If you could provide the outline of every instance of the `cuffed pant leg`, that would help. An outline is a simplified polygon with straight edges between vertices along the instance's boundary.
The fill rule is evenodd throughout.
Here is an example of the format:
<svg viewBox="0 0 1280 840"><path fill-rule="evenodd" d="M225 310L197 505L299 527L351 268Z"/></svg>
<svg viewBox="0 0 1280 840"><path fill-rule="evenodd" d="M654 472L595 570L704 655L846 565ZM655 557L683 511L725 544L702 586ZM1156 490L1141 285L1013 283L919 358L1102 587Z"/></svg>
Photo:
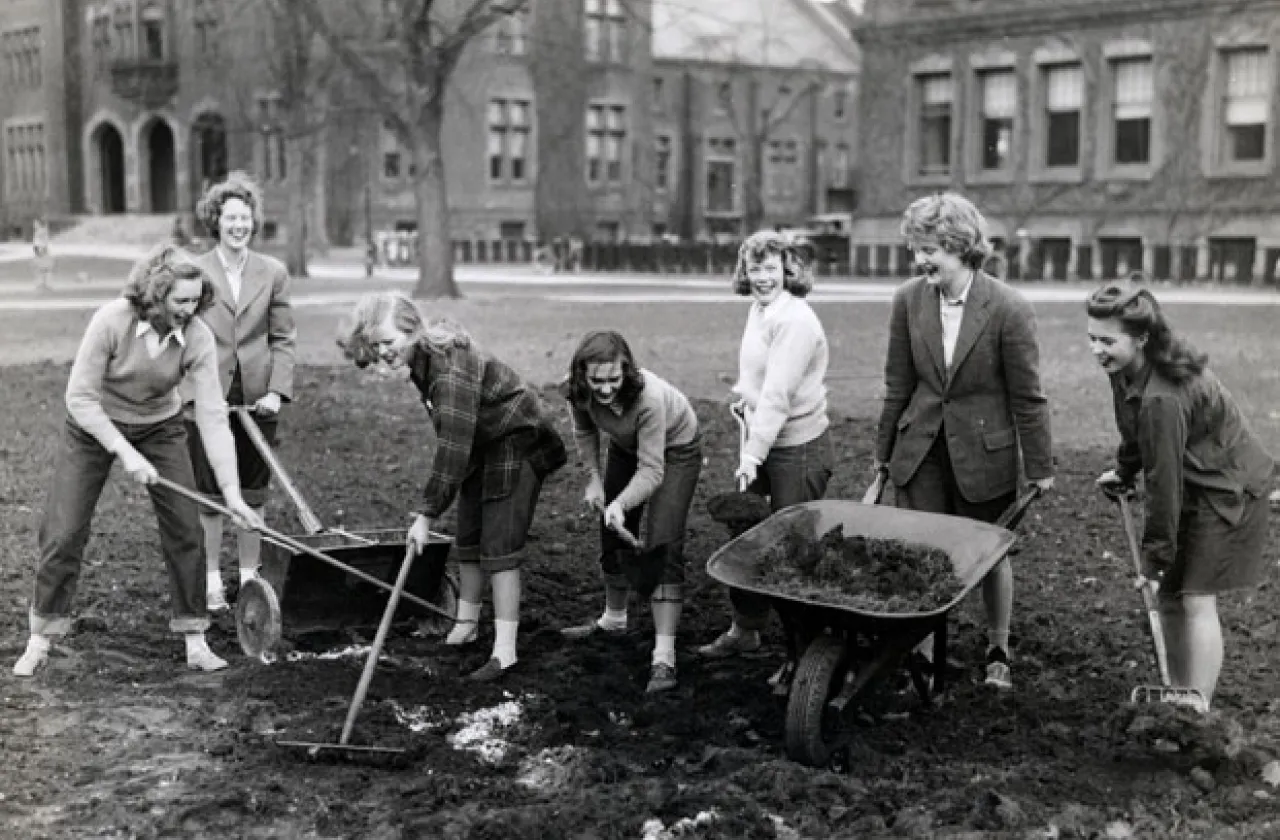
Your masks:
<svg viewBox="0 0 1280 840"><path fill-rule="evenodd" d="M70 630L70 611L78 585L84 550L90 535L93 514L115 457L69 419L64 431L62 448L48 495L38 537L40 558L36 573L29 615L31 633L50 636L63 636Z"/></svg>

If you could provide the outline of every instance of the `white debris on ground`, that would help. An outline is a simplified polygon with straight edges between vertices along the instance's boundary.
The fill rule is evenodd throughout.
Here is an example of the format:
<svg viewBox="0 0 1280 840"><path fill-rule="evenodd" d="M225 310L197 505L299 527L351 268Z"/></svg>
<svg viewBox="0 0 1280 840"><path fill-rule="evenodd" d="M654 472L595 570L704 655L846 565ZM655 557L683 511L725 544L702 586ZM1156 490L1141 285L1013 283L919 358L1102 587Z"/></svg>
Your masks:
<svg viewBox="0 0 1280 840"><path fill-rule="evenodd" d="M426 706L418 706L408 709L403 708L392 699L390 704L398 723L415 733L445 728L452 722L441 710Z"/></svg>
<svg viewBox="0 0 1280 840"><path fill-rule="evenodd" d="M520 785L532 790L543 791L555 790L565 786L571 778L573 765L578 753L577 749L569 745L543 749L536 754L527 757L521 762L516 781Z"/></svg>
<svg viewBox="0 0 1280 840"><path fill-rule="evenodd" d="M681 837L691 836L700 829L712 825L720 819L718 814L715 810L699 812L694 818L682 818L667 828L659 818L651 818L644 823L642 828L643 834L641 840L674 840Z"/></svg>
<svg viewBox="0 0 1280 840"><path fill-rule="evenodd" d="M333 660L347 658L365 658L371 649L369 645L352 645L345 648L317 653L297 651L292 651L286 654L286 661L293 662L315 659L328 660Z"/></svg>
<svg viewBox="0 0 1280 840"><path fill-rule="evenodd" d="M483 761L490 763L500 762L506 755L511 745L496 734L518 723L524 708L518 700L508 700L493 707L462 714L457 721L460 728L447 737L448 742L456 749L475 753Z"/></svg>
<svg viewBox="0 0 1280 840"><path fill-rule="evenodd" d="M801 840L801 836L797 830L786 825L785 820L780 816L769 813L768 818L773 826L777 840Z"/></svg>

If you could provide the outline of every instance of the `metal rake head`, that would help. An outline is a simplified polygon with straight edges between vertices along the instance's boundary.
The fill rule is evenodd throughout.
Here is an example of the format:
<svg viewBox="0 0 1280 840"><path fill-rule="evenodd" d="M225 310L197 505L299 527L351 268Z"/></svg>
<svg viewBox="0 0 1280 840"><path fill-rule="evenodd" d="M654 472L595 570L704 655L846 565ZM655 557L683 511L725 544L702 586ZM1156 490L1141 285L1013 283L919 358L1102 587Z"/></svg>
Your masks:
<svg viewBox="0 0 1280 840"><path fill-rule="evenodd" d="M1209 712L1209 705L1208 701L1200 690L1193 688L1154 686L1138 686L1133 689L1130 701L1134 704L1166 704L1190 708L1203 714Z"/></svg>

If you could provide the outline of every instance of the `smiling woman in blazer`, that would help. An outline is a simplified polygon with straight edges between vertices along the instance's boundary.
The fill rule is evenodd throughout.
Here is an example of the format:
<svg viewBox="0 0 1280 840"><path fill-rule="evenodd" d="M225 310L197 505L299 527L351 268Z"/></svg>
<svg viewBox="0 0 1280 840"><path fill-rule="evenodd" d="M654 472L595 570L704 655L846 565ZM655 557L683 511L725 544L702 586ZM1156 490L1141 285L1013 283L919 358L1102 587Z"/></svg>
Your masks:
<svg viewBox="0 0 1280 840"><path fill-rule="evenodd" d="M1027 480L1047 491L1053 484L1049 406L1040 384L1035 316L1031 305L1019 293L981 269L992 253L983 216L969 200L951 192L913 201L903 216L902 231L922 273L897 289L892 302L885 374L886 393L876 441L876 470L887 468L897 491L898 507L961 516L992 523L1016 497L1020 459ZM1008 649L1013 597L1013 571L1007 557L982 582L988 625L987 684L1004 689L1013 687Z"/></svg>
<svg viewBox="0 0 1280 840"><path fill-rule="evenodd" d="M282 262L249 249L249 243L263 225L263 203L258 185L246 174L234 171L222 182L211 187L197 205L197 216L216 241L215 247L195 260L213 280L217 300L201 317L216 337L219 381L229 406L249 406L266 439L274 446L280 405L292 399L295 361L296 332L290 298L290 279ZM266 499L271 472L237 419L231 422L244 500L261 515ZM222 516L202 513L210 610L226 609L219 559L223 533ZM256 532L238 531L237 540L241 584L258 574L262 541ZM198 490L216 497L218 489L198 435L188 434Z"/></svg>

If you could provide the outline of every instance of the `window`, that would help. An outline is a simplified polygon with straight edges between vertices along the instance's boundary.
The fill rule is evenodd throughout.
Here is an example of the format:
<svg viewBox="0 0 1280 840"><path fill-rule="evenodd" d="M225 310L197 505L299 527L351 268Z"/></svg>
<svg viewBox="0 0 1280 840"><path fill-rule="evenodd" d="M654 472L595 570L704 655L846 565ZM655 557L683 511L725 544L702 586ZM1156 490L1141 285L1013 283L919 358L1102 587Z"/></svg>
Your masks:
<svg viewBox="0 0 1280 840"><path fill-rule="evenodd" d="M4 138L5 196L11 199L36 199L44 197L46 189L46 167L44 126L42 122L5 125Z"/></svg>
<svg viewBox="0 0 1280 840"><path fill-rule="evenodd" d="M1116 164L1145 164L1150 162L1151 126L1153 91L1152 61L1149 57L1114 61L1112 66L1114 83L1113 106L1113 159Z"/></svg>
<svg viewBox="0 0 1280 840"><path fill-rule="evenodd" d="M381 131L380 148L382 156L382 177L387 180L395 181L407 176L411 178L416 174L416 168L411 155L406 152L389 121L384 120Z"/></svg>
<svg viewBox="0 0 1280 840"><path fill-rule="evenodd" d="M217 55L219 37L218 33L219 21L216 0L194 0L193 9L193 23L195 30L195 43L196 49L202 56L211 57Z"/></svg>
<svg viewBox="0 0 1280 840"><path fill-rule="evenodd" d="M721 81L717 87L716 110L721 113L728 113L732 107L733 94L731 81Z"/></svg>
<svg viewBox="0 0 1280 840"><path fill-rule="evenodd" d="M591 61L604 61L623 62L625 58L626 19L623 10L621 0L584 0L584 48L587 59Z"/></svg>
<svg viewBox="0 0 1280 840"><path fill-rule="evenodd" d="M734 140L713 138L708 141L706 169L706 210L710 213L733 213L736 207L736 145Z"/></svg>
<svg viewBox="0 0 1280 840"><path fill-rule="evenodd" d="M829 187L839 189L848 188L852 172L850 147L845 142L839 142L835 146L833 163L831 169Z"/></svg>
<svg viewBox="0 0 1280 840"><path fill-rule="evenodd" d="M797 141L792 139L768 141L766 152L764 178L765 194L768 199L788 201L793 199L800 193L800 168L799 145Z"/></svg>
<svg viewBox="0 0 1280 840"><path fill-rule="evenodd" d="M136 52L134 33L132 2L120 2L113 5L115 37L113 41L116 58L125 59L133 58Z"/></svg>
<svg viewBox="0 0 1280 840"><path fill-rule="evenodd" d="M4 56L4 77L14 88L37 88L42 85L41 42L41 34L39 26L5 32L0 40Z"/></svg>
<svg viewBox="0 0 1280 840"><path fill-rule="evenodd" d="M670 136L658 135L655 138L655 186L658 190L665 191L670 187L671 181L670 173L672 153L672 142Z"/></svg>
<svg viewBox="0 0 1280 840"><path fill-rule="evenodd" d="M953 87L951 74L931 74L917 77L920 106L918 131L917 170L919 175L947 175L950 171L951 131Z"/></svg>
<svg viewBox="0 0 1280 840"><path fill-rule="evenodd" d="M664 113L666 109L666 100L665 79L659 75L652 78L651 99L652 109L654 113Z"/></svg>
<svg viewBox="0 0 1280 840"><path fill-rule="evenodd" d="M489 178L494 181L524 182L528 176L528 165L530 122L530 103L526 100L493 99L489 102L488 140Z"/></svg>
<svg viewBox="0 0 1280 840"><path fill-rule="evenodd" d="M1076 63L1045 68L1045 166L1049 168L1060 167L1077 167L1080 162L1080 131L1084 94L1084 80L1082 67Z"/></svg>
<svg viewBox="0 0 1280 840"><path fill-rule="evenodd" d="M149 61L162 61L165 57L164 28L164 14L160 6L152 2L143 9L141 17L141 28L143 52L143 57Z"/></svg>
<svg viewBox="0 0 1280 840"><path fill-rule="evenodd" d="M105 66L109 58L111 49L111 19L108 7L104 5L92 10L90 21L90 42L95 65L99 70Z"/></svg>
<svg viewBox="0 0 1280 840"><path fill-rule="evenodd" d="M261 143L259 151L261 163L259 169L265 181L284 181L287 177L287 166L284 131L280 115L280 96L276 94L262 94L257 97L258 119L258 129Z"/></svg>
<svg viewBox="0 0 1280 840"><path fill-rule="evenodd" d="M978 76L981 95L980 129L982 143L981 150L981 169L985 171L1008 171L1012 164L1013 124L1017 103L1016 76L1012 70L984 71Z"/></svg>
<svg viewBox="0 0 1280 840"><path fill-rule="evenodd" d="M1266 151L1266 133L1269 116L1268 104L1270 87L1268 82L1269 60L1267 48L1232 49L1222 53L1225 81L1221 115L1222 134L1219 143L1219 161L1225 163L1263 161Z"/></svg>
<svg viewBox="0 0 1280 840"><path fill-rule="evenodd" d="M501 54L519 56L527 54L527 39L528 13L527 9L522 9L500 18L497 23L495 34L495 51Z"/></svg>
<svg viewBox="0 0 1280 840"><path fill-rule="evenodd" d="M589 184L612 183L621 183L623 171L623 150L626 138L625 107L617 105L592 105L588 107L587 122L587 179Z"/></svg>
<svg viewBox="0 0 1280 840"><path fill-rule="evenodd" d="M846 118L847 110L847 101L848 97L846 89L838 88L833 93L833 118L837 121L842 121Z"/></svg>

